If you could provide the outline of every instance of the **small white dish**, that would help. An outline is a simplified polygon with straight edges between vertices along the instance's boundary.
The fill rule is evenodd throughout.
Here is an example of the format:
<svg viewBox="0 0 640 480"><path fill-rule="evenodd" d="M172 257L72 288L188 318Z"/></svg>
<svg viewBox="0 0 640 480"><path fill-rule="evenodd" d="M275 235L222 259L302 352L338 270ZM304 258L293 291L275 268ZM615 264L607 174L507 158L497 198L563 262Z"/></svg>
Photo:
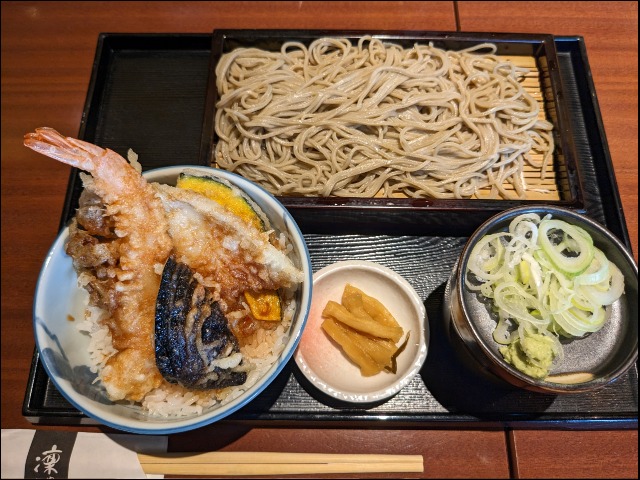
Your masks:
<svg viewBox="0 0 640 480"><path fill-rule="evenodd" d="M420 370L426 358L429 332L426 310L421 298L409 283L401 276L389 268L373 262L356 260L338 262L321 269L313 275L313 287L312 302L306 326L295 354L295 361L306 378L323 393L339 400L354 403L376 403L393 396L409 383ZM347 283L378 299L391 313L406 332L410 331L408 344L397 358L397 370L395 374L387 371L368 377L361 375L359 367L348 359L340 347L322 329L322 312L329 299L340 303L344 288Z"/></svg>

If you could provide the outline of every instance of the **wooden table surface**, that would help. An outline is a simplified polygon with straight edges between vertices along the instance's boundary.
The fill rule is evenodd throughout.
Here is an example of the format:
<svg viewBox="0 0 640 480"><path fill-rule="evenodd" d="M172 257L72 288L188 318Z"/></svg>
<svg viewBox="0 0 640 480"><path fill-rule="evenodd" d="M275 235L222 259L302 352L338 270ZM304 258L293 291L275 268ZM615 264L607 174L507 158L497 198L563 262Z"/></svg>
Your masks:
<svg viewBox="0 0 640 480"><path fill-rule="evenodd" d="M69 174L69 167L43 158L22 146L23 135L40 126L51 126L73 137L79 129L99 32L209 33L215 28L281 28L525 32L584 36L635 261L638 257L638 203L637 2L444 2L201 2L2 2L2 421L2 428L43 429L61 428L80 431L107 431L96 427L65 427L33 426L20 414L34 347L31 312L36 279L47 251L56 236ZM424 455L425 471L413 477L576 478L638 477L638 430L575 431L568 429L535 430L429 429L361 429L247 428L223 423L169 438L171 450L254 450L371 453L407 453Z"/></svg>

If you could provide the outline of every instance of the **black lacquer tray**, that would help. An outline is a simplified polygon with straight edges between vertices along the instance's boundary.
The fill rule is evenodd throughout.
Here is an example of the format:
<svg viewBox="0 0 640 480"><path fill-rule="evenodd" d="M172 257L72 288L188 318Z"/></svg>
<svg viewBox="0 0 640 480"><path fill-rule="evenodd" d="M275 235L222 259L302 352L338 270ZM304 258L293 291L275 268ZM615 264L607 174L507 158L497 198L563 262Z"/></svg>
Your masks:
<svg viewBox="0 0 640 480"><path fill-rule="evenodd" d="M335 234L302 229L309 247L314 272L335 261L358 258L382 263L404 276L424 299L431 328L428 357L421 372L396 396L380 404L353 407L325 397L308 384L292 361L260 396L224 421L256 425L285 426L408 428L433 427L497 428L502 427L584 429L638 428L638 365L618 381L596 392L561 396L541 395L488 381L469 370L444 332L442 312L445 284L466 239L465 234L407 234L383 227L378 232ZM100 35L79 138L112 149L125 156L129 147L139 154L144 169L177 164L193 164L206 157L202 138L211 59L212 34L104 34ZM629 239L582 37L554 37L560 74L575 144L576 158L584 184L584 211L604 225L630 248ZM35 350L22 413L31 422L41 424L91 424L95 422L71 406L51 384ZM75 212L81 187L77 170L71 172L65 205L60 224L61 229ZM479 220L470 218L458 231L471 230Z"/></svg>

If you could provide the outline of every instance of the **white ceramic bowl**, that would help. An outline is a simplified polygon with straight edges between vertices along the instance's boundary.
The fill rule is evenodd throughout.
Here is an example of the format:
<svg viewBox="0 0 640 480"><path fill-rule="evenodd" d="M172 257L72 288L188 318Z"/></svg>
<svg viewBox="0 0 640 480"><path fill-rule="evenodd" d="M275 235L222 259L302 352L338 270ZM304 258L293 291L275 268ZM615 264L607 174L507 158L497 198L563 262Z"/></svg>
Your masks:
<svg viewBox="0 0 640 480"><path fill-rule="evenodd" d="M139 407L115 403L107 399L103 389L93 382L96 376L89 368L88 344L90 339L76 328L77 323L70 319L83 319L86 292L77 286L77 277L70 258L64 251L64 245L69 233L67 227L60 233L47 255L40 273L35 294L33 316L35 340L43 366L57 389L75 408L104 425L133 433L166 434L182 432L205 426L230 415L251 401L273 381L292 357L306 323L311 301L312 275L309 254L304 238L295 221L281 203L262 188L235 174L207 167L175 166L148 171L143 176L148 180L161 183L174 184L180 172L188 168L215 175L227 180L245 192L261 207L277 230L288 233L293 246L292 260L304 272L304 280L296 294L297 305L284 350L266 374L240 396L224 405L217 405L204 410L203 414L186 417L163 418L150 416Z"/></svg>
<svg viewBox="0 0 640 480"><path fill-rule="evenodd" d="M313 277L313 299L308 322L295 355L297 365L308 380L323 393L342 401L356 403L374 403L382 401L396 394L419 372L426 358L429 332L425 306L417 293L405 279L389 268L369 261L341 261L328 266L315 273ZM340 303L344 288L347 282L381 301L406 332L410 331L409 342L397 359L397 370L395 374L385 371L373 376L365 377L361 375L359 367L349 360L338 345L324 332L321 326L323 320L322 312L328 300L333 300Z"/></svg>

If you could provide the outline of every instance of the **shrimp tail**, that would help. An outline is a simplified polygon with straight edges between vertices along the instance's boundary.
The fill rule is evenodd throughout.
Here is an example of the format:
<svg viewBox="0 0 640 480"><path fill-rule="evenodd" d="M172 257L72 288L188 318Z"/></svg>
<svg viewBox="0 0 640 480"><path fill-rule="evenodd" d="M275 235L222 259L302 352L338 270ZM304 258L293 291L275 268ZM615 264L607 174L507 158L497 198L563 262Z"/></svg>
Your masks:
<svg viewBox="0 0 640 480"><path fill-rule="evenodd" d="M37 128L34 133L29 133L24 136L24 145L39 153L75 167L91 172L94 170L95 164L91 158L103 155L106 151L101 148L83 141L64 136L52 128L47 127Z"/></svg>
<svg viewBox="0 0 640 480"><path fill-rule="evenodd" d="M29 133L24 136L24 145L29 148L48 157L90 173L99 185L100 190L107 195L103 199L109 203L113 195L135 194L147 184L137 169L124 158L110 149L105 149L84 141L64 136L52 128L46 127L36 128L34 133Z"/></svg>

